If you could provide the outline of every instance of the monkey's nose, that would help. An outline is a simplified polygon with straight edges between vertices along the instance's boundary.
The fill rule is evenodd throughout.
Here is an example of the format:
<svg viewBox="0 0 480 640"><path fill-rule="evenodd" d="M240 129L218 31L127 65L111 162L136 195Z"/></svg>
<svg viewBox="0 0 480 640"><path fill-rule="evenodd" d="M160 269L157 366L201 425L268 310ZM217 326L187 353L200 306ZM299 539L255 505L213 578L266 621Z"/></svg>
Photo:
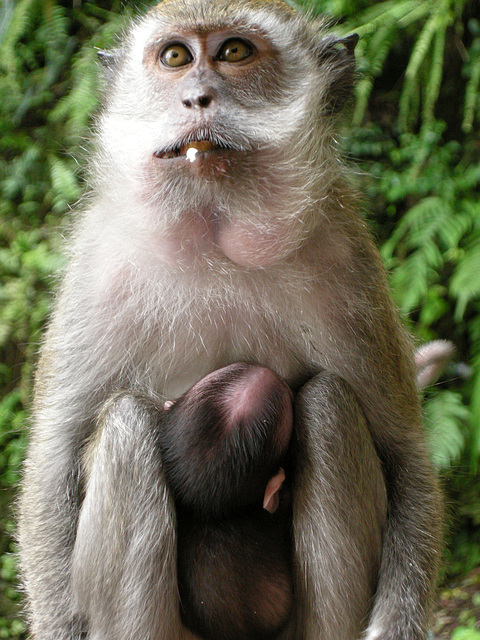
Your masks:
<svg viewBox="0 0 480 640"><path fill-rule="evenodd" d="M187 108L208 108L214 99L213 92L206 91L204 92L200 92L196 94L192 93L182 98L182 104Z"/></svg>

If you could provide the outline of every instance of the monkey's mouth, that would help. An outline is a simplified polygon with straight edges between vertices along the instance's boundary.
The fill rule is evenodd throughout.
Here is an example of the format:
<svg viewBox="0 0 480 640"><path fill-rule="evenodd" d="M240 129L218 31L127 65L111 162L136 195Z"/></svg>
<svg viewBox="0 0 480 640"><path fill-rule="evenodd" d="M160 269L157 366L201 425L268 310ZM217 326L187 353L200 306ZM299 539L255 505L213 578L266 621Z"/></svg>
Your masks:
<svg viewBox="0 0 480 640"><path fill-rule="evenodd" d="M163 160L187 160L193 163L198 159L224 155L228 155L231 153L245 151L246 145L236 142L231 141L228 136L212 132L207 129L194 132L173 144L167 147L155 151L154 157Z"/></svg>
<svg viewBox="0 0 480 640"><path fill-rule="evenodd" d="M220 149L227 149L227 147L219 145L210 140L199 140L197 141L192 141L172 149L162 150L155 152L155 157L162 159L186 158L193 163L199 154L208 154L216 151Z"/></svg>

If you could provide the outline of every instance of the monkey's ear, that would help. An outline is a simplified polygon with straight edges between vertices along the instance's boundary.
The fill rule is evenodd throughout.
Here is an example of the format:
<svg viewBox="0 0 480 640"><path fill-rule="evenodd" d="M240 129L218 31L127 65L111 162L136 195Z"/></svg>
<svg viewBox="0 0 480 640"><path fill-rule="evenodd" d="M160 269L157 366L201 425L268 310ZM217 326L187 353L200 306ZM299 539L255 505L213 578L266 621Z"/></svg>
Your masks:
<svg viewBox="0 0 480 640"><path fill-rule="evenodd" d="M119 47L118 49L107 50L97 49L97 56L103 67L107 80L111 80L114 76L118 67L119 62L122 56L122 51Z"/></svg>
<svg viewBox="0 0 480 640"><path fill-rule="evenodd" d="M326 76L329 80L326 98L326 111L329 116L339 112L351 95L355 79L355 48L359 40L358 34L354 33L343 38L337 38L333 36L327 36L321 39L317 51L317 58L320 64L326 71Z"/></svg>
<svg viewBox="0 0 480 640"><path fill-rule="evenodd" d="M344 45L347 50L350 54L354 54L355 48L359 41L360 37L357 33L354 33L339 40L338 39L338 44Z"/></svg>

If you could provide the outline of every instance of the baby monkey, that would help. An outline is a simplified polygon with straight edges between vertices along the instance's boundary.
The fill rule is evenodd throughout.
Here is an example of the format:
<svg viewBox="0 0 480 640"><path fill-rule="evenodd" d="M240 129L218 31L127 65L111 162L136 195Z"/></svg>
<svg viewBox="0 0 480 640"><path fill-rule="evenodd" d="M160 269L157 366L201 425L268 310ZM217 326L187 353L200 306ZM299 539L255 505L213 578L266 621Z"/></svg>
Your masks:
<svg viewBox="0 0 480 640"><path fill-rule="evenodd" d="M261 640L276 637L288 619L292 603L290 501L285 491L280 492L285 476L282 466L286 465L293 420L292 394L286 383L269 369L237 362L212 373L196 384L175 403L166 403L166 411L160 415L159 438L166 479L176 500L178 523L178 578L182 618L185 625L200 636L214 640Z"/></svg>
<svg viewBox="0 0 480 640"><path fill-rule="evenodd" d="M159 437L166 479L176 499L178 523L178 576L182 618L185 625L200 636L215 640L246 640L276 637L288 619L292 602L290 508L290 490L283 488L293 421L292 392L286 383L269 369L243 363L236 363L211 373L196 384L177 401L165 403L166 412L160 415ZM415 354L418 388L428 387L440 374L452 353L451 343L436 340L422 346Z"/></svg>

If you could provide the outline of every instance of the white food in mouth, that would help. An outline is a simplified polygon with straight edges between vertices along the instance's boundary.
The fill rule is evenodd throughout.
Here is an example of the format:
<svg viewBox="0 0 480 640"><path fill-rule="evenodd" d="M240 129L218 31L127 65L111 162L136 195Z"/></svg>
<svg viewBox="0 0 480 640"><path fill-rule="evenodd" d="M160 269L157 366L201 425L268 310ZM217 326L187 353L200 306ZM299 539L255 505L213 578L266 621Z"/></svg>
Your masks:
<svg viewBox="0 0 480 640"><path fill-rule="evenodd" d="M187 159L191 162L194 162L196 157L197 153L199 153L198 149L194 148L195 147L191 147L186 151L186 155Z"/></svg>

